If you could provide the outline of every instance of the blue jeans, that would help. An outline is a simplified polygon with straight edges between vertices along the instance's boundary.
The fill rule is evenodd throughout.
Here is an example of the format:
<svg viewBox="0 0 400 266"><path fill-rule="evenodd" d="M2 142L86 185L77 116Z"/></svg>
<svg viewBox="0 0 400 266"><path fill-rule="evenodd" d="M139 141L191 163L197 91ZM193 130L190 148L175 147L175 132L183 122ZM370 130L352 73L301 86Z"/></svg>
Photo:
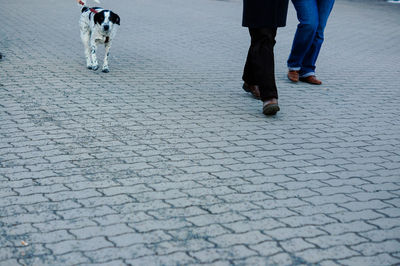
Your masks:
<svg viewBox="0 0 400 266"><path fill-rule="evenodd" d="M335 0L291 0L297 12L297 17L300 23L298 24L296 33L293 42L291 51L287 63L289 70L300 70L300 77L305 77L315 75L315 66L324 38L324 30L329 16L333 7Z"/></svg>

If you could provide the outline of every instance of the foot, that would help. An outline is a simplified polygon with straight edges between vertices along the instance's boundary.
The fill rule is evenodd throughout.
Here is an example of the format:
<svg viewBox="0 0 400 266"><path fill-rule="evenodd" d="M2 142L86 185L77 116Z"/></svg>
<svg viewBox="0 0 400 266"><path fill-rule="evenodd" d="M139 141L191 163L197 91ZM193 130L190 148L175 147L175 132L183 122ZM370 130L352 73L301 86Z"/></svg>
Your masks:
<svg viewBox="0 0 400 266"><path fill-rule="evenodd" d="M292 81L293 82L298 82L299 80L299 71L295 70L289 70L287 75L288 79Z"/></svg>
<svg viewBox="0 0 400 266"><path fill-rule="evenodd" d="M246 92L250 92L256 99L260 99L260 91L258 86L256 85L250 85L245 82L242 87Z"/></svg>
<svg viewBox="0 0 400 266"><path fill-rule="evenodd" d="M264 101L263 104L263 114L266 115L274 115L280 110L277 99L275 98L272 99L267 101Z"/></svg>
<svg viewBox="0 0 400 266"><path fill-rule="evenodd" d="M102 69L103 74L104 73L108 73L109 71L109 70L108 66L103 66Z"/></svg>
<svg viewBox="0 0 400 266"><path fill-rule="evenodd" d="M315 85L321 85L322 83L323 82L319 80L315 77L317 76L311 75L313 76L304 77L300 77L299 79L300 81Z"/></svg>

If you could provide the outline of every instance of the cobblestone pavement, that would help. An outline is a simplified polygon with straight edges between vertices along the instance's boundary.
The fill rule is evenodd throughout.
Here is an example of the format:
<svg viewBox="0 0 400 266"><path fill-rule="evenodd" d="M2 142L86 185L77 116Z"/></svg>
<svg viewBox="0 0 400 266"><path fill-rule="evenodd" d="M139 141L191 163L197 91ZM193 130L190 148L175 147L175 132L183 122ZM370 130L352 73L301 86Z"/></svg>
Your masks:
<svg viewBox="0 0 400 266"><path fill-rule="evenodd" d="M173 265L177 264L252 265L388 265L400 263L400 29L400 6L381 3L338 0L326 31L326 41L318 61L318 75L324 82L323 86L288 83L285 65L297 21L291 6L287 27L278 31L276 69L282 111L275 117L265 117L261 112L261 104L241 90L241 73L249 43L248 33L241 25L241 1L185 0L135 0L103 1L102 7L111 8L121 16L121 27L111 51L110 74L86 70L78 28L79 8L74 1L38 0L0 1L0 51L4 56L0 65L0 265Z"/></svg>

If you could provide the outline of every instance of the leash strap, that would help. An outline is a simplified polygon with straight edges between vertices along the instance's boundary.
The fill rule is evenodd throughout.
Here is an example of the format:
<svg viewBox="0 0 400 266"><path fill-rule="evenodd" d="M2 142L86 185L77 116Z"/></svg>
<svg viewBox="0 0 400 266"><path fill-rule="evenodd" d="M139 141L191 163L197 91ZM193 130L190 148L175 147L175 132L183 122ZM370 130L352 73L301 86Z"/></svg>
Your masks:
<svg viewBox="0 0 400 266"><path fill-rule="evenodd" d="M98 14L98 11L92 8L89 8L90 11L96 14L97 12ZM79 0L77 0L80 5L85 6L85 3L83 1Z"/></svg>

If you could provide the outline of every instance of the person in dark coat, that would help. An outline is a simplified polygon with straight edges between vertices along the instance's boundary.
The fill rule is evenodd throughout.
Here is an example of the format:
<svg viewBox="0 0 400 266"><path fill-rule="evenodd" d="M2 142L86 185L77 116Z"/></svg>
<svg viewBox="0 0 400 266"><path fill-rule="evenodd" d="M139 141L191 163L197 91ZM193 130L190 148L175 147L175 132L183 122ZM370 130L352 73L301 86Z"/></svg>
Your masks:
<svg viewBox="0 0 400 266"><path fill-rule="evenodd" d="M263 113L266 115L275 115L280 109L278 103L278 94L275 81L274 58L274 51L275 39L278 27L285 27L288 8L288 0L243 0L243 26L248 27L251 39L251 44L248 53L243 75L243 90L250 92L257 98L263 100Z"/></svg>

